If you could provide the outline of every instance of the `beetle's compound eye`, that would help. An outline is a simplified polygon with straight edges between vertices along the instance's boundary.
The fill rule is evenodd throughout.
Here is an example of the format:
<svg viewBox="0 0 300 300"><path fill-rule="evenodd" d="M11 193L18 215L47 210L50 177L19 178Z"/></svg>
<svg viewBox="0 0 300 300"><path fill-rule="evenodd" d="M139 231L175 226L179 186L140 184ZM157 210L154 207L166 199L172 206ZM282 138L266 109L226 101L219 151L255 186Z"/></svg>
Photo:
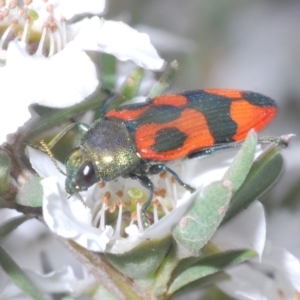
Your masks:
<svg viewBox="0 0 300 300"><path fill-rule="evenodd" d="M76 176L76 185L80 187L81 188L87 188L89 187L97 181L97 179L95 169L91 161L87 161L83 163L78 172Z"/></svg>

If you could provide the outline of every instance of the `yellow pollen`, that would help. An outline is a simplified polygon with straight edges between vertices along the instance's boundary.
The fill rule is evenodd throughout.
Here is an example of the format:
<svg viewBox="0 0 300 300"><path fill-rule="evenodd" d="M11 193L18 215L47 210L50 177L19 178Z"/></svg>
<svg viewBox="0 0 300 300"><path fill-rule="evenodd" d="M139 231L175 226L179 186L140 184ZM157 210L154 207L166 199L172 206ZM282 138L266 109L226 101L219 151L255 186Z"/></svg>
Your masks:
<svg viewBox="0 0 300 300"><path fill-rule="evenodd" d="M53 4L49 4L48 6L47 4L46 10L47 12L53 14L54 10L54 8Z"/></svg>
<svg viewBox="0 0 300 300"><path fill-rule="evenodd" d="M133 221L137 221L137 215L136 211L135 211L131 213L131 218Z"/></svg>
<svg viewBox="0 0 300 300"><path fill-rule="evenodd" d="M17 7L17 1L15 0L11 0L9 4L9 9L15 9L13 8Z"/></svg>
<svg viewBox="0 0 300 300"><path fill-rule="evenodd" d="M167 172L166 171L162 171L160 174L160 176L163 180L164 179L167 177Z"/></svg>
<svg viewBox="0 0 300 300"><path fill-rule="evenodd" d="M162 188L163 189L158 189L155 191L155 195L160 196L160 197L165 198L167 192L166 189Z"/></svg>
<svg viewBox="0 0 300 300"><path fill-rule="evenodd" d="M99 182L98 184L99 188L104 188L106 184L105 182Z"/></svg>
<svg viewBox="0 0 300 300"><path fill-rule="evenodd" d="M152 201L153 205L155 205L157 209L158 210L162 210L162 206L160 202L159 202L157 198L156 198Z"/></svg>
<svg viewBox="0 0 300 300"><path fill-rule="evenodd" d="M104 195L104 197L108 199L108 202L111 198L111 193L107 191Z"/></svg>
<svg viewBox="0 0 300 300"><path fill-rule="evenodd" d="M10 10L6 9L2 11L2 14L5 18L6 17L9 15L9 11Z"/></svg>
<svg viewBox="0 0 300 300"><path fill-rule="evenodd" d="M171 178L171 182L174 184L177 182L175 178L172 176Z"/></svg>
<svg viewBox="0 0 300 300"><path fill-rule="evenodd" d="M123 192L124 191L120 190L115 193L118 197L122 198L121 197L123 196Z"/></svg>
<svg viewBox="0 0 300 300"><path fill-rule="evenodd" d="M17 12L17 13L19 16L23 16L25 12L25 9L23 8L19 8Z"/></svg>

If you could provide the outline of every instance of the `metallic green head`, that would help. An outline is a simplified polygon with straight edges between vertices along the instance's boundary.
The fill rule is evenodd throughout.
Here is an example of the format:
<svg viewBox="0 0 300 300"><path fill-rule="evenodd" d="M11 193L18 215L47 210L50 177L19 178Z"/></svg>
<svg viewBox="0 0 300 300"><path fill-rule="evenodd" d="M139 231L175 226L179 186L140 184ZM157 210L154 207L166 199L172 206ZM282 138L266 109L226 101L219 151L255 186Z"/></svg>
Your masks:
<svg viewBox="0 0 300 300"><path fill-rule="evenodd" d="M92 124L90 128L82 137L79 147L72 150L66 161L67 175L65 186L67 193L72 195L85 190L96 182L113 180L119 176L127 175L136 168L140 161L140 159L137 153L134 142L128 129L122 122L111 120L100 119Z"/></svg>

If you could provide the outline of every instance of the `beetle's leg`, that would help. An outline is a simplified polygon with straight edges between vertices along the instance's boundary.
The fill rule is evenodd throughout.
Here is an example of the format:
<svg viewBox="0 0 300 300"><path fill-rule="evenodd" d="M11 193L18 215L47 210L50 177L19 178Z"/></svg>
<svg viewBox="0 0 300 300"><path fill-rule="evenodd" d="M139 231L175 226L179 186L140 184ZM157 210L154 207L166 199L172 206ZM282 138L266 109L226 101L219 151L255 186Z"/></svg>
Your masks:
<svg viewBox="0 0 300 300"><path fill-rule="evenodd" d="M101 90L108 95L103 101L100 107L100 117L102 117L106 114L107 110L107 107L112 100L116 98L117 95L118 94L110 89L106 88L102 88Z"/></svg>
<svg viewBox="0 0 300 300"><path fill-rule="evenodd" d="M145 175L130 174L129 176L130 178L138 180L141 184L143 186L149 190L150 194L146 202L144 203L143 204L141 209L143 213L147 210L148 207L151 203L153 198L154 192L154 186L151 180Z"/></svg>
<svg viewBox="0 0 300 300"><path fill-rule="evenodd" d="M156 165L151 165L147 172L147 173L152 175L153 174L157 174L163 171L166 171L173 175L173 176L180 185L184 187L184 188L192 193L195 191L195 188L194 188L187 184L182 181L179 177L174 171L163 164L154 164Z"/></svg>
<svg viewBox="0 0 300 300"><path fill-rule="evenodd" d="M288 147L290 138L294 137L296 135L294 134L286 134L288 135L279 136L281 137L268 136L260 138L258 141L260 144L269 143L274 143L279 147L283 148L287 148Z"/></svg>

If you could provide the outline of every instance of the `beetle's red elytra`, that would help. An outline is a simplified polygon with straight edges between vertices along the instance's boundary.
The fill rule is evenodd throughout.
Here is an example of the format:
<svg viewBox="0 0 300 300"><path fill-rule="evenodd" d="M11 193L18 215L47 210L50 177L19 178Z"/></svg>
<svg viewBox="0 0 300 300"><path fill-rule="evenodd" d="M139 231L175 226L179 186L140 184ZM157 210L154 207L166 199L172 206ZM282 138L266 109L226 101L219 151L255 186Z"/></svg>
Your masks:
<svg viewBox="0 0 300 300"><path fill-rule="evenodd" d="M257 93L233 90L211 89L205 90L191 91L178 94L168 94L159 96L142 104L135 104L123 106L106 114L105 118L113 119L123 121L130 129L133 134L138 153L140 154L142 159L150 160L165 161L179 159L194 153L204 148L215 147L221 144L240 141L245 138L250 129L258 131L270 122L277 110L275 101L267 97Z"/></svg>

